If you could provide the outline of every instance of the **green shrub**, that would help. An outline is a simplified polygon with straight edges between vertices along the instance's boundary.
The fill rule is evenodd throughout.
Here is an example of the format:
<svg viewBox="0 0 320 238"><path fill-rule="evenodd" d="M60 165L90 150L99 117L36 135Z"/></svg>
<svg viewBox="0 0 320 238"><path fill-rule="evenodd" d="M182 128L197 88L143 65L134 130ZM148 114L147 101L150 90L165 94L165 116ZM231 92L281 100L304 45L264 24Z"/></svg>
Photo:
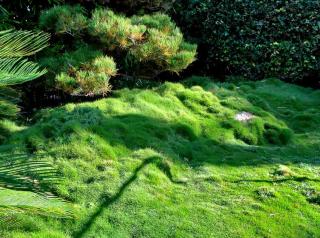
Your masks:
<svg viewBox="0 0 320 238"><path fill-rule="evenodd" d="M208 69L229 74L241 75L251 79L258 79L273 76L296 82L319 71L320 13L320 2L312 0L273 1L263 0L257 1L245 0L241 1L215 0L183 0L176 2L176 16L181 26L188 35L200 44L199 48L202 49L200 53L201 66L207 73Z"/></svg>
<svg viewBox="0 0 320 238"><path fill-rule="evenodd" d="M62 90L68 94L77 95L104 95L110 91L109 78L117 74L116 64L112 58L104 55L103 52L95 48L85 44L79 45L77 50L71 51L66 51L57 57L54 51L51 56L43 58L40 60L43 66L47 67L49 71L47 78L47 85Z"/></svg>
<svg viewBox="0 0 320 238"><path fill-rule="evenodd" d="M85 15L85 9L78 5L74 6L62 5L64 6L56 6L45 11L40 15L39 24L40 28L44 30L49 30L54 32L58 34L67 33L74 35L80 34L82 30L86 28L87 23L87 19Z"/></svg>
<svg viewBox="0 0 320 238"><path fill-rule="evenodd" d="M61 62L66 69L56 76L57 87L61 89L67 93L75 95L104 95L110 91L110 87L109 82L110 77L115 76L117 71L115 63L113 59L107 56L103 56L97 51L93 51L91 55L86 55L86 60L82 62L80 61L75 61L74 67L73 65L66 63L70 60L75 60L78 55L82 51L81 50L71 53L66 53L62 58L66 61ZM90 61L89 60L94 54L98 56ZM67 57L71 55L71 59ZM72 56L76 56L73 59Z"/></svg>
<svg viewBox="0 0 320 238"><path fill-rule="evenodd" d="M51 71L53 73L58 73L66 71L70 69L71 68L77 68L89 61L93 60L94 59L99 56L103 56L103 53L95 48L86 44L81 44L76 47L78 49L74 50L67 50L62 52L56 51L49 52L45 54L48 57L42 57L40 61L43 66L47 67L49 72Z"/></svg>
<svg viewBox="0 0 320 238"><path fill-rule="evenodd" d="M74 74L76 70L77 70L83 65L95 59L96 57L103 56L103 53L95 48L85 44L80 44L76 50L70 50L62 52L58 50L52 50L52 52L47 51L45 55L47 57L43 57L39 60L42 66L46 67L48 69L48 73L45 78L47 78L46 83L49 88L54 87L56 82L56 76L62 73L70 74Z"/></svg>
<svg viewBox="0 0 320 238"><path fill-rule="evenodd" d="M0 21L4 23L12 28L11 24L15 24L19 25L19 28L27 28L34 27L34 23L39 19L41 12L57 5L70 4L68 5L80 4L87 9L92 9L98 6L107 7L113 9L117 12L121 12L129 15L136 14L141 14L162 11L168 11L172 7L172 3L176 0L108 0L1 0L1 5L5 7L13 18L14 15L14 20L7 19L6 17L1 17L2 12L0 8Z"/></svg>
<svg viewBox="0 0 320 238"><path fill-rule="evenodd" d="M75 77L77 85L73 93L77 94L96 95L104 95L109 92L111 88L109 82L110 77L115 76L117 71L115 61L114 63L113 59L107 56L102 56L104 57L99 57L95 59L91 63L87 64L84 68L76 72Z"/></svg>
<svg viewBox="0 0 320 238"><path fill-rule="evenodd" d="M45 56L39 60L43 66L48 67L49 71L46 82L47 89L53 87L61 89L69 94L82 95L103 95L110 90L109 78L116 75L116 68L120 69L119 74L135 80L139 78L154 78L161 73L167 71L178 73L185 69L195 60L197 45L186 43L180 30L168 15L160 13L149 15L127 17L106 9L98 8L93 11L90 19L86 19L83 9L79 6L70 6L66 5L54 7L42 13L39 22L40 27L61 34L54 45L46 52ZM66 33L76 35L77 38L63 37ZM114 60L104 55L114 56Z"/></svg>
<svg viewBox="0 0 320 238"><path fill-rule="evenodd" d="M110 10L98 9L94 11L89 26L89 31L91 35L98 38L109 50L113 50L118 47L126 49L135 44L135 42L141 41L143 40L143 36L146 30L146 27L142 25L133 25L130 18L120 15L118 15Z"/></svg>
<svg viewBox="0 0 320 238"><path fill-rule="evenodd" d="M110 51L118 49L127 51L126 60L131 62L131 70L137 71L138 65L142 64L146 69L145 71L149 70L149 76L154 76L164 71L179 72L187 67L195 60L196 50L196 45L190 44L184 41L183 36L179 28L172 21L170 17L160 13L152 15L136 16L129 18L116 14L109 10L98 9L94 12L89 25L89 32L92 36L97 37ZM147 73L139 71L141 73Z"/></svg>

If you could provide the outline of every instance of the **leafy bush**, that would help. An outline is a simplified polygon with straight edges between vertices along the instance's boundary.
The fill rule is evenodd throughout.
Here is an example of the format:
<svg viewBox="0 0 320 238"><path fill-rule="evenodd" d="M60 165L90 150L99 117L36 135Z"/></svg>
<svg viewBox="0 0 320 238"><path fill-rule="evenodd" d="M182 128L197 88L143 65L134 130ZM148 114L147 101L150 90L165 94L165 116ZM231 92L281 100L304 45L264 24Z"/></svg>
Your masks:
<svg viewBox="0 0 320 238"><path fill-rule="evenodd" d="M109 92L111 88L109 84L109 80L111 76L115 76L117 71L116 69L116 65L112 58L105 56L101 56L94 59L92 62L84 64L81 68L73 73L68 74L64 72L57 76L57 82L59 87L66 92L77 95L104 95Z"/></svg>
<svg viewBox="0 0 320 238"><path fill-rule="evenodd" d="M114 13L113 11L99 8L93 11L91 18L86 21L80 6L58 6L42 13L39 24L43 28L51 30L58 35L55 45L47 51L46 56L40 59L41 64L49 68L47 84L50 87L54 86L69 94L82 95L103 95L110 90L109 78L116 75L116 61L121 74L136 79L140 77L154 78L159 74L166 71L179 73L195 60L196 50L196 45L185 42L182 33L169 16L160 13L149 15L128 17ZM63 36L67 33L77 37L67 38ZM114 56L115 61L111 58L104 56L108 54Z"/></svg>
<svg viewBox="0 0 320 238"><path fill-rule="evenodd" d="M171 71L177 73L186 68L195 60L196 50L196 45L190 44L184 41L183 36L179 28L172 21L170 17L160 13L152 15L136 16L129 18L116 14L109 10L98 9L94 12L89 25L89 31L91 35L98 38L110 51L117 49L128 51L126 57L135 66L145 63L144 66L149 69L152 68L151 77L165 71ZM137 66L133 69L137 71Z"/></svg>
<svg viewBox="0 0 320 238"><path fill-rule="evenodd" d="M97 37L109 50L113 50L118 47L126 49L135 44L135 42L143 40L143 36L146 30L146 27L142 25L133 25L130 18L120 15L115 14L112 10L97 9L93 14L89 26L89 31L91 35Z"/></svg>
<svg viewBox="0 0 320 238"><path fill-rule="evenodd" d="M107 56L104 56L102 52L87 45L82 45L77 50L64 52L60 57L53 56L44 58L41 61L44 66L48 67L50 73L49 78L49 84L56 83L56 87L70 94L77 95L105 95L110 89L109 81L110 77L116 75L116 65L113 59Z"/></svg>
<svg viewBox="0 0 320 238"><path fill-rule="evenodd" d="M56 6L42 13L39 20L39 25L41 29L46 30L50 30L60 34L63 33L78 34L85 28L87 23L87 19L85 15L85 11L82 7L78 5L74 6L62 5L64 6Z"/></svg>
<svg viewBox="0 0 320 238"><path fill-rule="evenodd" d="M274 76L293 81L301 81L305 77L319 70L320 14L320 2L312 0L272 1L263 0L257 1L246 0L242 1L212 0L183 0L176 3L176 17L189 36L199 42L202 48L201 57L201 64L205 70L211 69L215 70L223 66L225 73L242 75L254 79L260 79L265 77Z"/></svg>
<svg viewBox="0 0 320 238"><path fill-rule="evenodd" d="M76 45L76 50L71 49L60 51L60 47L53 47L45 52L45 56L40 59L41 66L42 65L48 69L48 74L46 75L49 80L51 85L53 80L56 75L62 72L73 71L79 68L83 64L91 61L95 58L103 55L102 52L88 45L84 44L79 44L81 45Z"/></svg>

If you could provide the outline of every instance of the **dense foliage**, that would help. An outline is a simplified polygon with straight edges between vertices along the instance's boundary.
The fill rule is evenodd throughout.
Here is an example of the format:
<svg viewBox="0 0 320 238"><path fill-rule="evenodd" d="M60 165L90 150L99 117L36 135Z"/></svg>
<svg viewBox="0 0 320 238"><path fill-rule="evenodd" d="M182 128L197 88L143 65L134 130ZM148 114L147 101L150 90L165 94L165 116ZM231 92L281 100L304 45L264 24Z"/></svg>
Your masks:
<svg viewBox="0 0 320 238"><path fill-rule="evenodd" d="M47 80L46 85L48 91L55 87L69 94L86 96L93 95L105 95L111 88L109 82L110 77L116 75L117 70L114 60L110 57L103 55L102 51L96 49L85 44L77 45L77 50L70 50L65 52L60 55L56 55L55 49L50 55L50 51L47 52L46 57L41 58L41 64L50 70L46 76Z"/></svg>
<svg viewBox="0 0 320 238"><path fill-rule="evenodd" d="M77 69L75 68L70 68L69 72L63 72L57 76L57 86L65 92L76 95L105 95L109 92L111 88L109 82L110 76L115 76L117 71L115 63L113 59L107 56L102 56L95 58L92 62L87 62Z"/></svg>
<svg viewBox="0 0 320 238"><path fill-rule="evenodd" d="M105 95L110 89L109 81L110 77L115 76L118 68L120 74L136 78L153 78L166 71L178 73L185 69L195 60L196 50L196 45L185 42L182 33L169 16L159 13L148 15L127 17L113 12L113 11L99 8L93 11L91 18L86 17L85 11L79 5L73 6L64 5L55 7L43 12L39 21L40 28L51 32L57 37L56 44L39 61L50 70L48 85L54 85L65 92L77 95ZM114 56L114 59L106 56L107 55Z"/></svg>
<svg viewBox="0 0 320 238"><path fill-rule="evenodd" d="M39 20L39 27L46 30L51 30L58 34L68 33L73 35L81 32L85 28L87 23L87 19L84 14L85 14L85 10L79 5L72 7L67 5L65 6L57 6L50 9L42 13Z"/></svg>
<svg viewBox="0 0 320 238"><path fill-rule="evenodd" d="M89 27L89 31L92 36L96 37L111 51L118 48L129 52L126 57L130 57L131 61L135 60L134 64L145 63L144 67L148 69L152 68L152 74L158 74L164 71L170 71L178 73L184 69L195 60L196 50L196 46L188 43L183 40L183 36L179 29L171 20L169 16L163 14L159 14L139 16L134 16L130 18L115 14L111 11L98 9L93 14Z"/></svg>
<svg viewBox="0 0 320 238"><path fill-rule="evenodd" d="M15 117L18 109L15 103L17 102L17 94L11 89L8 86L19 84L32 80L41 76L46 72L46 70L40 69L38 65L25 59L20 59L23 57L32 55L46 47L48 45L49 35L44 33L38 33L26 31L19 31L8 30L0 32L0 105L0 120Z"/></svg>
<svg viewBox="0 0 320 238"><path fill-rule="evenodd" d="M242 1L214 0L184 0L178 2L176 7L177 19L188 35L200 43L202 49L201 56L201 64L204 70L224 68L224 73L241 75L255 80L270 76L275 76L295 82L300 81L315 74L319 75L320 45L320 1L310 0L274 1L263 0L257 1L246 0ZM315 82L319 79L312 77Z"/></svg>

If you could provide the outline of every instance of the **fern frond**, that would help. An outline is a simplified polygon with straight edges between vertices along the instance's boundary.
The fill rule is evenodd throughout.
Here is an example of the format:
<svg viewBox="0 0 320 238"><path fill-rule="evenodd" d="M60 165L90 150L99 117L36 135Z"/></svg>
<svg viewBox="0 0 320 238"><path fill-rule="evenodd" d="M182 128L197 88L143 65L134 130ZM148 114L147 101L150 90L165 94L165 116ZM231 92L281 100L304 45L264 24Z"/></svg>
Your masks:
<svg viewBox="0 0 320 238"><path fill-rule="evenodd" d="M18 190L38 192L39 193L44 192L44 186L51 185L57 183L59 179L56 174L56 170L52 166L52 165L44 161L35 160L31 158L27 158L25 154L20 155L11 155L11 157L14 157L14 160L11 159L5 162L7 163L0 162L0 187ZM29 175L36 175L36 178L35 178Z"/></svg>
<svg viewBox="0 0 320 238"><path fill-rule="evenodd" d="M59 218L73 218L72 204L68 203L61 199L57 198L49 198L30 192L25 192L17 191L6 189L0 189L0 217L14 215L20 213L38 214L44 216L49 216Z"/></svg>
<svg viewBox="0 0 320 238"><path fill-rule="evenodd" d="M24 31L8 30L0 31L0 58L8 57L9 58L14 58L12 57L18 58L32 55L39 51L48 46L48 43L50 36L48 33L40 32L36 33L31 31Z"/></svg>
<svg viewBox="0 0 320 238"><path fill-rule="evenodd" d="M45 161L41 156L32 156L25 154L17 154L12 152L13 146L4 146L0 146L0 213L8 214L9 213L27 213L56 216L68 217L72 216L72 210L69 203L57 197L49 192L49 187L60 182L60 179L56 171L49 162Z"/></svg>
<svg viewBox="0 0 320 238"><path fill-rule="evenodd" d="M0 5L0 18L4 19L2 18L8 18L10 14L4 7Z"/></svg>
<svg viewBox="0 0 320 238"><path fill-rule="evenodd" d="M25 59L15 58L0 58L0 87L3 86L13 85L21 83L32 80L41 76L47 72L45 69L40 69L37 63L30 62ZM0 56L2 50L0 48Z"/></svg>

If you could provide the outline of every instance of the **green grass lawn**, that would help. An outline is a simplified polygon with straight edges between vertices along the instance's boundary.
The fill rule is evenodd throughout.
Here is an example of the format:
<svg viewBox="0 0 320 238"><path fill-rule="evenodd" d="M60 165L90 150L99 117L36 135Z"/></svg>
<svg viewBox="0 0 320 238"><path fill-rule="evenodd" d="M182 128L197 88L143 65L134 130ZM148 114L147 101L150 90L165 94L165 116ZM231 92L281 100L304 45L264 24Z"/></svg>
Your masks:
<svg viewBox="0 0 320 238"><path fill-rule="evenodd" d="M26 153L52 163L58 170L62 182L57 185L51 185L51 190L60 197L72 203L73 219L49 217L27 213L11 213L0 222L0 237L184 237L320 237L320 127L320 92L291 85L273 79L257 82L227 83L215 84L205 78L194 77L180 84L168 83L152 89L117 90L111 98L80 104L69 104L59 108L44 110L36 115L34 125L20 128L7 123L7 129L13 133L6 143L19 145L14 153ZM234 120L236 114L243 111L252 113L255 117L246 123ZM20 199L32 196L25 192L19 192ZM13 191L3 189L2 198Z"/></svg>

